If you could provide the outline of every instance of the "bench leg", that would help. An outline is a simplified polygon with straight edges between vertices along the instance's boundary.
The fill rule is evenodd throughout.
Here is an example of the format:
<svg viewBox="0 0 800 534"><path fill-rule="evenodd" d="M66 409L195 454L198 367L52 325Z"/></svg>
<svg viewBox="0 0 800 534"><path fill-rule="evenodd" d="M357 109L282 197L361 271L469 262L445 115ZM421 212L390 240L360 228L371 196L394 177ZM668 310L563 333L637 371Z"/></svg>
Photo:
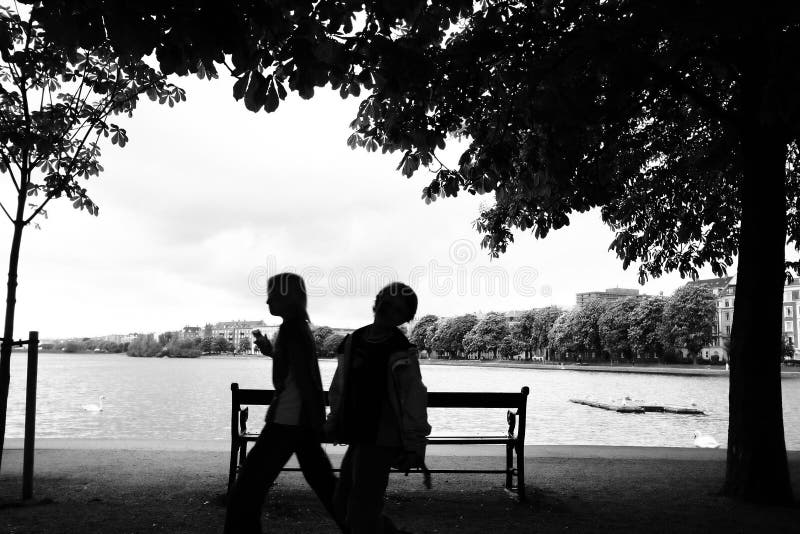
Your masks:
<svg viewBox="0 0 800 534"><path fill-rule="evenodd" d="M517 464L517 489L520 502L524 502L526 499L525 484L524 443L518 443L516 444Z"/></svg>
<svg viewBox="0 0 800 534"><path fill-rule="evenodd" d="M240 447L237 441L232 441L231 446L230 458L229 473L228 486L227 493L229 496L235 481L237 470L237 461Z"/></svg>
<svg viewBox="0 0 800 534"><path fill-rule="evenodd" d="M240 442L239 451L239 459L238 466L241 467L244 463L246 458L247 450L247 441L243 440Z"/></svg>
<svg viewBox="0 0 800 534"><path fill-rule="evenodd" d="M513 456L514 448L513 444L510 443L506 445L506 489L511 490L513 486Z"/></svg>

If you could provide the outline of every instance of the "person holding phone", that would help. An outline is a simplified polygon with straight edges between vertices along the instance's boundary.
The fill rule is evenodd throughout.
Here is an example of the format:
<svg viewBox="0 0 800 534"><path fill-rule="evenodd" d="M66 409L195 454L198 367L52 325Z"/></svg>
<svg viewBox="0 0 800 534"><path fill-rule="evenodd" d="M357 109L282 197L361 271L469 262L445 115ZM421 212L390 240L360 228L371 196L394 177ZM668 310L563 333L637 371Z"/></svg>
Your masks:
<svg viewBox="0 0 800 534"><path fill-rule="evenodd" d="M321 445L322 428L325 417L325 406L315 343L309 324L305 283L299 275L292 273L282 273L269 278L267 286L267 304L271 314L283 318L274 346L257 330L253 331L255 344L263 354L273 357L272 378L275 396L266 414L265 425L253 447L248 454L234 485L228 502L224 530L225 534L261 534L261 510L268 490L292 454L296 454L303 475L331 516L344 531L334 512L333 497L337 482L329 459Z"/></svg>

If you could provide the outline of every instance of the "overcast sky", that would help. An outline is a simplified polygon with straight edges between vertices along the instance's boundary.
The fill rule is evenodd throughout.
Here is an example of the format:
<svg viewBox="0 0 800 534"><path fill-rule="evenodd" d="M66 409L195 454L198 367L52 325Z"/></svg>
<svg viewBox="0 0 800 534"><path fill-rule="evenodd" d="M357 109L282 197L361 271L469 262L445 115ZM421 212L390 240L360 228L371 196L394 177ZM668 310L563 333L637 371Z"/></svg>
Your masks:
<svg viewBox="0 0 800 534"><path fill-rule="evenodd" d="M100 211L99 218L74 210L66 199L53 203L39 230L26 229L22 242L15 337L35 329L44 338L174 330L184 326L236 319L263 319L276 324L265 309L264 281L269 274L289 269L306 276L310 291L309 310L313 323L353 328L370 320L373 295L390 278L411 282L421 298L418 316L428 313L443 315L574 304L575 293L619 286L667 294L686 281L673 273L639 287L635 266L626 271L607 248L613 237L596 212L573 216L571 225L540 240L519 231L506 255L490 261L472 225L481 203L492 203L492 196L473 197L467 194L426 205L419 197L431 174L421 170L411 181L395 170L401 155L351 151L345 144L358 101L320 90L310 102L291 97L275 114L252 113L232 98L230 78L210 83L192 78L177 81L188 92L188 101L172 108L155 105L145 98L132 119L120 119L129 132L130 144L121 149L106 142L101 162L106 172L86 184ZM7 262L12 227L2 226L2 262ZM455 142L444 153L453 162L459 155ZM10 190L4 189L3 203L11 204Z"/></svg>

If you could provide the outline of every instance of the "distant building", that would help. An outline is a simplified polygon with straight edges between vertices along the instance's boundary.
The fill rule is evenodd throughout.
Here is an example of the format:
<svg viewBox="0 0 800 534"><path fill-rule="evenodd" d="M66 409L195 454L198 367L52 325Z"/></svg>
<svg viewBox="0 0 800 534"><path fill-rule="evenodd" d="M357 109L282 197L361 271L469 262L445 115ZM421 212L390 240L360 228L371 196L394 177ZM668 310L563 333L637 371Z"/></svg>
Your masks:
<svg viewBox="0 0 800 534"><path fill-rule="evenodd" d="M198 326L185 326L178 334L179 339L193 339L197 338L202 337L203 329Z"/></svg>
<svg viewBox="0 0 800 534"><path fill-rule="evenodd" d="M489 313L498 313L504 315L509 321L511 323L521 320L522 316L530 310L515 310L500 312L486 312L479 310L473 313L479 321L484 319Z"/></svg>
<svg viewBox="0 0 800 534"><path fill-rule="evenodd" d="M128 334L115 334L103 336L96 338L102 340L119 344L130 343L141 335L138 333L130 333Z"/></svg>
<svg viewBox="0 0 800 534"><path fill-rule="evenodd" d="M241 320L237 321L231 321L219 322L206 327L211 326L211 337L223 337L233 344L237 351L242 340L246 340L249 345L248 353L253 351L253 341L252 330L259 329L267 338L272 338L277 331L279 327L278 325L268 325L262 320L250 321Z"/></svg>
<svg viewBox="0 0 800 534"><path fill-rule="evenodd" d="M604 291L594 291L578 293L576 295L576 303L577 307L581 308L589 302L593 300L612 301L620 300L629 297L641 296L638 289L615 288L611 288Z"/></svg>
<svg viewBox="0 0 800 534"><path fill-rule="evenodd" d="M798 342L800 338L800 280L794 279L790 284L786 284L784 289L783 304L783 335L790 340L795 348L795 359L800 352L798 349Z"/></svg>
<svg viewBox="0 0 800 534"><path fill-rule="evenodd" d="M503 312L508 319L510 324L511 323L519 322L522 318L524 314L529 312L531 310L514 310L510 311Z"/></svg>
<svg viewBox="0 0 800 534"><path fill-rule="evenodd" d="M729 361L728 348L732 326L736 279L735 275L688 282L687 286L705 288L711 291L715 297L717 310L716 319L712 332L712 343L701 350L700 357L707 360L716 359L723 361Z"/></svg>
<svg viewBox="0 0 800 534"><path fill-rule="evenodd" d="M727 277L721 277L706 279L691 281L687 283L687 286L696 287L703 287L710 290L714 295L716 297L728 290L729 283L730 284L732 280L735 287L735 276L729 276Z"/></svg>

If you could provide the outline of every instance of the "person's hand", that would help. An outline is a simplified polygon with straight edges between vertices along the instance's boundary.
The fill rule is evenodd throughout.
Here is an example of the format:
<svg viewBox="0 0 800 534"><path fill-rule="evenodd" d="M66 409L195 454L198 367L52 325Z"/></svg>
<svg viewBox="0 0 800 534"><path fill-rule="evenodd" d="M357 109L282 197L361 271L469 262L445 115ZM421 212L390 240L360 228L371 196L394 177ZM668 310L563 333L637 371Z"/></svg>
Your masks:
<svg viewBox="0 0 800 534"><path fill-rule="evenodd" d="M260 330L254 330L252 333L254 337L254 343L258 348L262 354L268 355L272 354L272 346L268 338L261 334Z"/></svg>

